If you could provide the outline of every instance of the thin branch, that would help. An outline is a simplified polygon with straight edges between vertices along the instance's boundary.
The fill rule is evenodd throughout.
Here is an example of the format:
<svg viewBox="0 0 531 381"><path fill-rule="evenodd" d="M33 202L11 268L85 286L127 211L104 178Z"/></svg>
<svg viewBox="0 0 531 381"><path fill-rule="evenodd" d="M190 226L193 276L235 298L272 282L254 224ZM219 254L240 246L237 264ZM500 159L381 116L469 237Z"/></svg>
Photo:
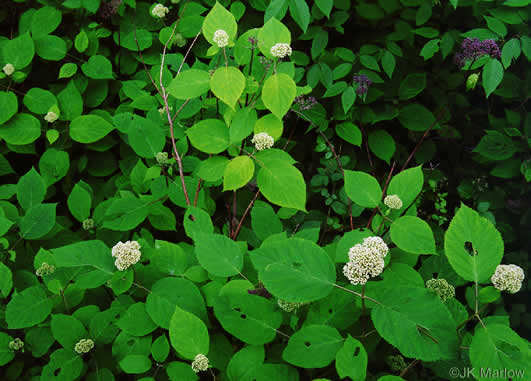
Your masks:
<svg viewBox="0 0 531 381"><path fill-rule="evenodd" d="M366 299L370 301L379 305L382 305L382 303L381 303L376 300L372 298L362 294L346 288L336 284L333 284L333 286L358 296L363 299Z"/></svg>
<svg viewBox="0 0 531 381"><path fill-rule="evenodd" d="M417 359L415 360L409 364L407 368L406 368L400 373L399 377L403 378L405 375L409 370L410 369L416 365L421 361Z"/></svg>

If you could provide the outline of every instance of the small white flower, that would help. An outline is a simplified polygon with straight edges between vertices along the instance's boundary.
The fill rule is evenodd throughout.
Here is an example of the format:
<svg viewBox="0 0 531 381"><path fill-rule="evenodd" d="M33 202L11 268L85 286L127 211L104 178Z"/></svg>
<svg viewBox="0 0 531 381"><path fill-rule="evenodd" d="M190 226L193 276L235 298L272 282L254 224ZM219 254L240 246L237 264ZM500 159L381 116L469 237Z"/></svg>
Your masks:
<svg viewBox="0 0 531 381"><path fill-rule="evenodd" d="M401 199L400 199L398 195L387 195L384 200L384 204L390 208L391 209L401 209L403 205L403 203Z"/></svg>
<svg viewBox="0 0 531 381"><path fill-rule="evenodd" d="M194 360L191 365L192 369L195 373L208 370L209 366L209 362L208 358L204 355L203 354L199 354L195 356Z"/></svg>
<svg viewBox="0 0 531 381"><path fill-rule="evenodd" d="M229 37L226 31L220 29L215 32L213 37L213 41L216 43L219 48L223 48L229 44Z"/></svg>
<svg viewBox="0 0 531 381"><path fill-rule="evenodd" d="M12 75L14 73L15 69L15 68L12 64L8 63L3 68L4 73L8 76Z"/></svg>
<svg viewBox="0 0 531 381"><path fill-rule="evenodd" d="M277 58L283 58L292 54L292 50L289 44L283 43L277 43L270 50L272 55Z"/></svg>
<svg viewBox="0 0 531 381"><path fill-rule="evenodd" d="M81 339L77 344L76 342L74 349L78 354L82 354L87 353L93 348L94 348L94 344L93 340L89 339Z"/></svg>
<svg viewBox="0 0 531 381"><path fill-rule="evenodd" d="M525 277L523 269L516 265L512 264L510 265L501 265L497 266L496 270L491 279L494 287L501 291L507 291L513 294L517 292L521 289L522 283Z"/></svg>
<svg viewBox="0 0 531 381"><path fill-rule="evenodd" d="M261 132L253 136L253 137L251 141L254 145L255 143L255 148L259 151L270 148L274 145L274 139L270 135L265 132Z"/></svg>
<svg viewBox="0 0 531 381"><path fill-rule="evenodd" d="M154 8L153 8L151 12L153 16L163 19L165 17L168 12L169 14L169 9L163 5L161 4L156 4Z"/></svg>
<svg viewBox="0 0 531 381"><path fill-rule="evenodd" d="M55 112L51 111L49 111L44 118L47 122L51 123L55 122L58 118L58 116Z"/></svg>
<svg viewBox="0 0 531 381"><path fill-rule="evenodd" d="M139 261L141 256L140 247L141 247L137 241L128 241L123 244L121 241L112 248L112 256L116 258L115 262L115 266L121 271L123 271Z"/></svg>
<svg viewBox="0 0 531 381"><path fill-rule="evenodd" d="M372 236L374 237L369 237L365 238L362 245L367 248L374 251L383 258L386 256L389 250L388 247L382 238L378 236Z"/></svg>

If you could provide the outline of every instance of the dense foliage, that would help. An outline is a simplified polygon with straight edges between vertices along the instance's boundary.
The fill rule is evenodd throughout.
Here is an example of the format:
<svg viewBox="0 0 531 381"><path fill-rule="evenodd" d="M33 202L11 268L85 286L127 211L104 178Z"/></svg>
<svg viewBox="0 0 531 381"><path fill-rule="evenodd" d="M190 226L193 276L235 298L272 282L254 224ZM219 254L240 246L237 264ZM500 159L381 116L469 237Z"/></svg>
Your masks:
<svg viewBox="0 0 531 381"><path fill-rule="evenodd" d="M527 274L530 239L531 115L526 108L531 92L529 0L314 0L162 0L161 4L130 0L5 0L0 13L0 377L4 380L307 380L352 380L531 379Z"/></svg>

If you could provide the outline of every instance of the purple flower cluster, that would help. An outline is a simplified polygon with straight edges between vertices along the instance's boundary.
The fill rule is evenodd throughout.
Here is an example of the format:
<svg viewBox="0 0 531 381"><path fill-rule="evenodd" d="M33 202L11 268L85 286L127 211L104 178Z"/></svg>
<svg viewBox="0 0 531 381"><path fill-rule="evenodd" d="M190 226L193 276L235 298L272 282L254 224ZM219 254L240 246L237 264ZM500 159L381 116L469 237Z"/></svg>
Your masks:
<svg viewBox="0 0 531 381"><path fill-rule="evenodd" d="M489 39L481 41L476 38L466 38L461 45L461 51L455 54L454 61L459 68L463 67L468 60L473 60L478 58L484 55L488 55L493 58L500 58L500 50L497 44L493 39Z"/></svg>
<svg viewBox="0 0 531 381"><path fill-rule="evenodd" d="M369 79L367 75L362 74L362 75L357 74L353 76L353 82L359 86L355 90L358 95L363 95L367 93L368 89L371 85L373 82Z"/></svg>
<svg viewBox="0 0 531 381"><path fill-rule="evenodd" d="M294 100L295 103L300 105L300 111L303 111L312 109L317 103L317 102L316 98L311 96L307 98L306 98L301 95L297 96Z"/></svg>

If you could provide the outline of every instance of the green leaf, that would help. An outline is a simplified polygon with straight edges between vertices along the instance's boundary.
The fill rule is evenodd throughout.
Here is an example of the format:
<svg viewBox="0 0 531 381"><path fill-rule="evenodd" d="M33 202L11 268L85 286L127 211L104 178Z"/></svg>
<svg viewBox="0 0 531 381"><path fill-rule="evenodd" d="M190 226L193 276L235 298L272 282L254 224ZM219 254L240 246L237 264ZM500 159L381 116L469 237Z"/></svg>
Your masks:
<svg viewBox="0 0 531 381"><path fill-rule="evenodd" d="M427 42L423 47L420 52L420 56L421 56L426 60L430 59L431 58L440 50L440 46L439 45L441 41L441 39L432 39Z"/></svg>
<svg viewBox="0 0 531 381"><path fill-rule="evenodd" d="M353 105L355 101L357 96L355 90L352 86L348 86L342 94L341 99L343 110L345 114L350 110Z"/></svg>
<svg viewBox="0 0 531 381"><path fill-rule="evenodd" d="M31 19L31 25L30 30L33 38L39 38L51 33L60 25L62 17L62 13L54 7L49 6L45 6L37 10L33 15Z"/></svg>
<svg viewBox="0 0 531 381"><path fill-rule="evenodd" d="M17 199L23 209L27 210L33 206L39 204L44 200L46 192L46 185L44 181L38 172L33 168L18 180L17 187Z"/></svg>
<svg viewBox="0 0 531 381"><path fill-rule="evenodd" d="M477 212L463 204L462 204L452 220L445 235L444 247L446 255L450 264L459 276L469 281L473 281L481 283L488 282L497 267L501 262L504 250L504 244L501 235L488 219L480 216Z"/></svg>
<svg viewBox="0 0 531 381"><path fill-rule="evenodd" d="M344 340L335 328L325 325L307 325L293 334L290 338L287 345L282 354L283 360L298 367L307 368L322 368L329 365L335 358L338 351L341 347Z"/></svg>
<svg viewBox="0 0 531 381"><path fill-rule="evenodd" d="M77 142L86 144L95 142L103 138L113 130L114 126L100 116L96 115L84 115L76 117L70 124L70 137Z"/></svg>
<svg viewBox="0 0 531 381"><path fill-rule="evenodd" d="M414 103L401 108L398 118L401 124L406 128L410 130L417 131L423 131L427 130L430 126L436 122L435 118L431 112L426 108L420 104ZM438 124L436 123L434 127L437 128Z"/></svg>
<svg viewBox="0 0 531 381"><path fill-rule="evenodd" d="M72 63L66 63L61 66L59 74L58 79L66 78L70 78L71 77L77 73L78 67L76 64Z"/></svg>
<svg viewBox="0 0 531 381"><path fill-rule="evenodd" d="M42 89L34 87L29 90L24 97L23 100L24 105L32 112L37 114L41 114L43 115L48 113L52 107L57 105L58 103L57 99L54 94L49 91Z"/></svg>
<svg viewBox="0 0 531 381"><path fill-rule="evenodd" d="M393 177L390 182L387 191L387 195L398 195L402 201L404 210L410 206L420 193L422 190L424 182L424 178L421 164L419 166L405 170L394 176Z"/></svg>
<svg viewBox="0 0 531 381"><path fill-rule="evenodd" d="M7 298L12 288L13 284L13 278L11 270L3 263L0 262L0 291L1 295L3 298Z"/></svg>
<svg viewBox="0 0 531 381"><path fill-rule="evenodd" d="M308 6L305 0L289 0L289 6L290 14L295 22L297 23L304 33L306 33L308 26L310 22L310 11Z"/></svg>
<svg viewBox="0 0 531 381"><path fill-rule="evenodd" d="M389 164L391 158L395 152L396 148L395 142L392 136L386 131L381 129L379 130L371 131L368 138L368 143L371 150L377 157L385 161Z"/></svg>
<svg viewBox="0 0 531 381"><path fill-rule="evenodd" d="M510 158L517 152L517 148L512 139L496 130L485 130L486 134L481 139L477 146L472 152L477 152L488 159L500 161L501 160L505 160Z"/></svg>
<svg viewBox="0 0 531 381"><path fill-rule="evenodd" d="M86 219L90 217L90 213L92 201L92 196L90 192L86 189L82 182L78 182L73 188L67 200L68 207L73 216L80 222L82 222Z"/></svg>
<svg viewBox="0 0 531 381"><path fill-rule="evenodd" d="M257 185L267 200L277 205L289 208L305 211L306 193L306 185L303 177L300 171L288 162L284 160L275 159L264 162L260 158L258 164L263 165L260 169L257 176Z"/></svg>
<svg viewBox="0 0 531 381"><path fill-rule="evenodd" d="M261 247L251 253L251 260L259 272L259 277L269 292L278 298L292 302L309 302L326 297L331 291L336 278L335 266L328 255L323 249L312 242L297 238L272 242L266 246Z"/></svg>
<svg viewBox="0 0 531 381"><path fill-rule="evenodd" d="M210 87L215 96L221 100L234 110L236 103L241 96L245 87L245 77L241 71L234 67L220 67L215 71L210 80Z"/></svg>
<svg viewBox="0 0 531 381"><path fill-rule="evenodd" d="M264 84L262 95L262 99L266 107L276 116L280 119L288 112L296 96L296 85L292 78L285 74L282 73L276 74L269 77Z"/></svg>
<svg viewBox="0 0 531 381"><path fill-rule="evenodd" d="M125 373L132 374L141 374L146 372L152 367L151 361L148 356L131 354L132 355L128 355L118 362L120 366Z"/></svg>
<svg viewBox="0 0 531 381"><path fill-rule="evenodd" d="M80 377L84 364L82 358L77 353L72 350L62 349L56 349L50 356L50 360L48 364L42 368L41 378L49 380L53 380L54 378L68 380L74 380Z"/></svg>
<svg viewBox="0 0 531 381"><path fill-rule="evenodd" d="M456 329L456 324L449 311L437 295L424 288L387 287L375 297L382 304L373 304L371 315L374 326L380 335L389 343L400 351L406 357L415 358L424 361L434 361L454 358L459 344Z"/></svg>
<svg viewBox="0 0 531 381"><path fill-rule="evenodd" d="M230 138L230 143L237 143L248 137L251 133L257 121L257 115L255 110L250 108L242 108L237 110L233 118L231 123L229 132Z"/></svg>
<svg viewBox="0 0 531 381"><path fill-rule="evenodd" d="M382 56L381 61L382 67L385 72L389 78L391 78L394 71L396 65L396 61L393 54L389 51L385 50Z"/></svg>
<svg viewBox="0 0 531 381"><path fill-rule="evenodd" d="M483 16L487 23L488 28L492 31L499 35L502 38L506 36L507 32L507 28L504 23L496 18L487 16Z"/></svg>
<svg viewBox="0 0 531 381"><path fill-rule="evenodd" d="M283 122L273 114L267 114L262 117L255 122L254 127L254 134L259 134L257 133L265 132L269 134L276 141L282 136L283 130Z"/></svg>
<svg viewBox="0 0 531 381"><path fill-rule="evenodd" d="M229 160L223 156L212 156L204 161L199 165L198 176L206 181L214 182L219 180L222 178L225 168L228 164Z"/></svg>
<svg viewBox="0 0 531 381"><path fill-rule="evenodd" d="M186 131L189 139L192 145L199 150L206 153L216 154L222 152L230 146L229 130L223 122L217 119L205 119L200 121Z"/></svg>
<svg viewBox="0 0 531 381"><path fill-rule="evenodd" d="M3 366L9 363L15 356L15 351L11 350L9 346L10 341L12 341L12 337L7 334L3 332L0 332L0 366Z"/></svg>
<svg viewBox="0 0 531 381"><path fill-rule="evenodd" d="M254 203L251 213L251 225L253 230L259 239L263 240L272 235L282 232L282 224L279 218L270 204L259 200Z"/></svg>
<svg viewBox="0 0 531 381"><path fill-rule="evenodd" d="M487 98L499 85L502 81L504 73L503 67L501 63L496 59L491 59L483 66L482 77L482 82Z"/></svg>
<svg viewBox="0 0 531 381"><path fill-rule="evenodd" d="M153 359L157 362L164 362L167 358L169 354L170 346L168 340L164 334L163 334L157 338L153 343L152 345L151 352Z"/></svg>
<svg viewBox="0 0 531 381"><path fill-rule="evenodd" d="M73 316L62 314L52 314L51 321L51 329L54 339L58 341L65 349L73 351L76 343L80 340L88 337L86 329L80 321Z"/></svg>
<svg viewBox="0 0 531 381"><path fill-rule="evenodd" d="M132 230L145 220L149 212L148 206L150 201L150 198L139 199L134 197L126 197L128 198L114 199L112 203L106 212L103 227L111 230L124 231Z"/></svg>
<svg viewBox="0 0 531 381"><path fill-rule="evenodd" d="M208 213L201 209L196 207L190 206L187 210L184 217L183 222L184 228L186 233L188 237L195 241L196 234L203 233L210 234L214 233L214 228L210 217Z"/></svg>
<svg viewBox="0 0 531 381"><path fill-rule="evenodd" d="M166 372L168 376L171 381L193 381L200 380L198 376L192 369L189 363L186 363L177 361L173 361L168 364L166 368Z"/></svg>
<svg viewBox="0 0 531 381"><path fill-rule="evenodd" d="M335 364L337 372L340 378L350 377L353 380L366 380L366 375L368 359L367 353L361 342L348 335L347 339L344 342L343 346L337 351Z"/></svg>
<svg viewBox="0 0 531 381"><path fill-rule="evenodd" d="M66 87L57 96L59 104L61 111L61 118L65 120L72 120L81 115L83 111L83 99L79 91L76 87L73 81L70 81Z"/></svg>
<svg viewBox="0 0 531 381"><path fill-rule="evenodd" d="M514 379L524 379L524 375L531 360L531 352L527 341L521 337L510 328L504 325L491 323L487 323L485 328L478 326L472 339L470 346L470 361L475 370L474 376L479 380L483 381L490 380L494 378L506 378L505 373L514 374ZM520 372L520 376L516 375Z"/></svg>
<svg viewBox="0 0 531 381"><path fill-rule="evenodd" d="M51 35L47 35L34 40L35 46L35 50L38 56L46 60L59 61L63 59L66 55L67 47L66 42L61 38L57 36Z"/></svg>
<svg viewBox="0 0 531 381"><path fill-rule="evenodd" d="M3 41L2 48L3 58L6 63L11 63L15 68L15 70L19 70L23 69L29 65L32 61L35 53L35 48L34 43L28 32L11 40Z"/></svg>
<svg viewBox="0 0 531 381"><path fill-rule="evenodd" d="M157 153L163 151L166 139L165 131L149 119L135 116L134 118L134 122L130 127L127 133L129 137L129 143L133 149L139 156L150 159L155 157Z"/></svg>
<svg viewBox="0 0 531 381"><path fill-rule="evenodd" d="M287 0L272 0L265 11L264 20L265 23L270 19L274 17L278 20L282 20L287 12L289 4Z"/></svg>
<svg viewBox="0 0 531 381"><path fill-rule="evenodd" d="M263 364L265 357L265 351L263 346L247 345L234 354L230 360L227 367L227 374L229 381L253 381L259 368ZM253 363L252 367L248 366Z"/></svg>
<svg viewBox="0 0 531 381"><path fill-rule="evenodd" d="M32 143L41 135L41 126L40 121L30 114L23 113L19 113L14 116L6 123L0 127L0 138L3 138L7 143L17 145L23 145Z"/></svg>
<svg viewBox="0 0 531 381"><path fill-rule="evenodd" d="M195 250L198 260L202 267L212 274L218 276L225 277L238 274L242 270L243 264L243 255L238 245L233 241L227 237L219 234L196 234L196 246Z"/></svg>
<svg viewBox="0 0 531 381"><path fill-rule="evenodd" d="M362 65L369 69L379 72L380 70L379 66L376 59L373 57L369 55L362 55L359 57Z"/></svg>
<svg viewBox="0 0 531 381"><path fill-rule="evenodd" d="M75 39L74 44L75 47L78 52L83 52L88 48L89 42L88 36L86 32L82 29L77 35Z"/></svg>
<svg viewBox="0 0 531 381"><path fill-rule="evenodd" d="M377 180L372 176L364 172L345 170L345 191L350 199L362 207L373 208L379 205L382 197L382 190Z"/></svg>
<svg viewBox="0 0 531 381"><path fill-rule="evenodd" d="M207 71L195 69L191 69L182 72L174 78L167 88L168 93L177 99L186 100L200 96L206 93L210 88L210 76Z"/></svg>
<svg viewBox="0 0 531 381"><path fill-rule="evenodd" d="M53 148L48 148L41 157L39 161L39 169L45 182L47 186L49 186L57 182L63 178L67 175L70 164L70 160L67 152L63 151Z"/></svg>
<svg viewBox="0 0 531 381"><path fill-rule="evenodd" d="M405 100L410 99L414 97L423 91L426 86L426 73L416 73L414 74L410 74L400 83L399 96L400 100Z"/></svg>
<svg viewBox="0 0 531 381"><path fill-rule="evenodd" d="M223 187L223 191L231 190L235 190L240 188L244 186L252 179L254 172L254 162L250 157L246 156L238 156L230 161L228 165L225 167L224 176Z"/></svg>
<svg viewBox="0 0 531 381"><path fill-rule="evenodd" d="M520 42L517 38L513 38L504 44L501 52L501 58L504 68L507 69L511 64L513 59L517 59L521 53L521 47Z"/></svg>
<svg viewBox="0 0 531 381"><path fill-rule="evenodd" d="M29 208L24 216L19 222L20 232L23 239L37 239L42 237L52 230L55 224L56 214L56 204L39 204Z"/></svg>
<svg viewBox="0 0 531 381"><path fill-rule="evenodd" d="M24 289L22 292L14 294L7 305L5 312L5 319L9 329L19 329L33 326L40 323L46 319L51 312L53 303L48 297L41 286L37 285Z"/></svg>
<svg viewBox="0 0 531 381"><path fill-rule="evenodd" d="M186 255L179 245L165 241L157 240L156 239L154 248L149 251L152 253L151 263L160 271L169 275L180 276L184 274L188 265L188 260Z"/></svg>
<svg viewBox="0 0 531 381"><path fill-rule="evenodd" d="M336 132L339 137L348 142L356 146L360 147L362 140L362 135L360 130L354 123L346 122L341 124L336 127Z"/></svg>
<svg viewBox="0 0 531 381"><path fill-rule="evenodd" d="M146 304L139 302L130 306L115 324L123 331L133 336L144 336L154 331L157 327L157 326L146 312Z"/></svg>
<svg viewBox="0 0 531 381"><path fill-rule="evenodd" d="M282 23L278 20L275 17L270 18L258 32L257 38L260 42L258 46L262 54L269 59L273 59L274 58L271 53L271 48L278 43L291 44L291 35L289 29Z"/></svg>
<svg viewBox="0 0 531 381"><path fill-rule="evenodd" d="M208 355L209 349L209 336L207 328L201 319L200 319L193 314L182 309L176 306L169 325L169 334L172 347L176 350L178 354L186 359L191 360L198 354Z"/></svg>
<svg viewBox="0 0 531 381"><path fill-rule="evenodd" d="M203 21L202 32L206 40L211 44L217 46L217 44L213 41L214 33L218 30L223 30L229 35L229 46L232 46L237 36L237 30L238 26L235 17L226 9L220 3L216 1L215 5L212 8Z"/></svg>
<svg viewBox="0 0 531 381"><path fill-rule="evenodd" d="M330 18L330 14L333 6L333 0L316 0L315 3L317 6L321 11L327 18Z"/></svg>
<svg viewBox="0 0 531 381"><path fill-rule="evenodd" d="M18 99L16 95L12 92L0 92L0 126L7 121L17 113L18 109Z"/></svg>
<svg viewBox="0 0 531 381"><path fill-rule="evenodd" d="M110 61L105 57L101 55L94 55L89 58L88 62L82 64L81 68L84 74L88 77L94 79L113 79L112 70L112 65Z"/></svg>
<svg viewBox="0 0 531 381"><path fill-rule="evenodd" d="M214 301L214 312L217 319L221 324L224 330L247 344L260 345L273 341L277 334L276 329L282 324L282 315L274 302L256 295L249 295L245 290L245 294L220 295Z"/></svg>
<svg viewBox="0 0 531 381"><path fill-rule="evenodd" d="M420 218L412 216L404 216L397 219L391 224L390 233L392 241L401 249L410 253L419 254L436 254L435 241L433 233L429 225Z"/></svg>

